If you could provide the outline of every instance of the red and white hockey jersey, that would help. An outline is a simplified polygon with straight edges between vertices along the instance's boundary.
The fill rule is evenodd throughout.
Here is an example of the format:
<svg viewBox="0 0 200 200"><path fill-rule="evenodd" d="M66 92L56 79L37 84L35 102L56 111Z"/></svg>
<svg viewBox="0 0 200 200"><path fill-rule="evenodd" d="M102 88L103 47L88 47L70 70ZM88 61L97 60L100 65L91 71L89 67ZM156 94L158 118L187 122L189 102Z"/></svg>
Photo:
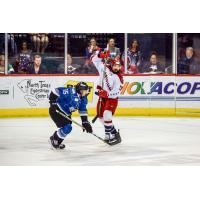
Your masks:
<svg viewBox="0 0 200 200"><path fill-rule="evenodd" d="M106 67L102 61L102 59L98 57L98 51L96 51L91 57L91 59L93 63L97 69L99 73L100 76L98 84L98 87L100 87L108 93L108 98L110 98L114 99L118 97L120 93L120 91L122 87L123 82L123 78L122 78L121 74L117 74L112 72L108 67Z"/></svg>

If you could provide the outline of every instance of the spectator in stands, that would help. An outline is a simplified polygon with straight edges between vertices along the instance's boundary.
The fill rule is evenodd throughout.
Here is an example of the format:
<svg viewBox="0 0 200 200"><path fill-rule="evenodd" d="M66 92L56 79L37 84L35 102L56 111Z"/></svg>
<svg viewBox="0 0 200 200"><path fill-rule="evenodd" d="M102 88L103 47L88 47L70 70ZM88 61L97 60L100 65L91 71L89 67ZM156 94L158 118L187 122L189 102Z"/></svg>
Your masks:
<svg viewBox="0 0 200 200"><path fill-rule="evenodd" d="M67 54L67 67L65 69L65 73L68 74L75 74L76 70L78 71L78 69L82 66L75 64L73 64L72 56L69 54Z"/></svg>
<svg viewBox="0 0 200 200"><path fill-rule="evenodd" d="M200 66L199 66L197 61L194 55L194 49L191 47L187 47L185 53L185 57L180 59L178 62L178 68L177 66L178 74L199 74L200 72Z"/></svg>
<svg viewBox="0 0 200 200"><path fill-rule="evenodd" d="M5 74L5 56L4 55L0 55L0 74ZM8 69L7 67L8 74L10 74L14 73L14 70L11 64L8 64Z"/></svg>
<svg viewBox="0 0 200 200"><path fill-rule="evenodd" d="M0 74L5 74L5 56L4 55L0 55Z"/></svg>
<svg viewBox="0 0 200 200"><path fill-rule="evenodd" d="M90 40L88 47L86 49L86 59L85 63L81 69L82 73L86 74L88 73L92 74L91 73L97 74L95 73L98 73L95 66L94 65L90 59L90 55L91 56L93 51L96 50L100 49L97 45L96 39L93 36Z"/></svg>
<svg viewBox="0 0 200 200"><path fill-rule="evenodd" d="M31 40L33 44L34 48L34 52L35 51L38 53L42 52L41 53L43 54L44 53L46 48L47 48L49 41L48 34L46 33L31 33Z"/></svg>
<svg viewBox="0 0 200 200"><path fill-rule="evenodd" d="M131 43L131 44L127 51L127 64L128 68L127 72L130 74L136 74L140 72L139 67L141 66L142 60L142 55L139 49L139 45L138 41L134 39ZM122 61L125 62L125 53L123 53L122 57Z"/></svg>
<svg viewBox="0 0 200 200"><path fill-rule="evenodd" d="M116 57L120 58L120 53L121 55L120 50L120 49L116 47L115 46L115 39L114 38L110 38L108 41L107 48L105 48L105 50L109 50L111 55L111 57L116 58Z"/></svg>
<svg viewBox="0 0 200 200"><path fill-rule="evenodd" d="M190 36L190 34L178 34L178 40L177 38L178 47L177 54L178 60L179 60L185 57L185 51L187 47L192 47L193 45L193 40Z"/></svg>
<svg viewBox="0 0 200 200"><path fill-rule="evenodd" d="M22 73L27 73L28 71L28 69L32 63L31 50L29 50L27 46L27 42L25 41L23 41L21 46L21 50L19 54L16 59L15 67L13 68L15 68L15 72Z"/></svg>
<svg viewBox="0 0 200 200"><path fill-rule="evenodd" d="M88 58L89 59L93 51L99 49L98 45L97 47L97 42L95 38L93 36L90 40L88 47L86 49L86 58Z"/></svg>
<svg viewBox="0 0 200 200"><path fill-rule="evenodd" d="M34 57L34 61L33 65L29 68L29 74L44 74L48 73L46 67L43 65L41 65L42 61L42 59L40 55L35 55Z"/></svg>
<svg viewBox="0 0 200 200"><path fill-rule="evenodd" d="M141 72L148 73L164 73L164 69L165 71L164 67L162 67L158 61L157 57L157 53L156 52L152 52L150 56L150 58L149 62L146 63L142 69Z"/></svg>

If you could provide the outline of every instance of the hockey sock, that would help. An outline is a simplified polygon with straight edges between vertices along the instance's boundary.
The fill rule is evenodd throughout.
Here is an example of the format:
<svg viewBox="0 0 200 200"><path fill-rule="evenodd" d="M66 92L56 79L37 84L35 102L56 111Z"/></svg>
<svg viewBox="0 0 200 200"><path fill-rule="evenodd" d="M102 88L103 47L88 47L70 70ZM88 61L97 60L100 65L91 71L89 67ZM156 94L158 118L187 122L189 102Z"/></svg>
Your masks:
<svg viewBox="0 0 200 200"><path fill-rule="evenodd" d="M114 137L114 133L115 135L116 129L114 127L112 123L112 121L104 121L105 132L106 138L104 139L113 139Z"/></svg>

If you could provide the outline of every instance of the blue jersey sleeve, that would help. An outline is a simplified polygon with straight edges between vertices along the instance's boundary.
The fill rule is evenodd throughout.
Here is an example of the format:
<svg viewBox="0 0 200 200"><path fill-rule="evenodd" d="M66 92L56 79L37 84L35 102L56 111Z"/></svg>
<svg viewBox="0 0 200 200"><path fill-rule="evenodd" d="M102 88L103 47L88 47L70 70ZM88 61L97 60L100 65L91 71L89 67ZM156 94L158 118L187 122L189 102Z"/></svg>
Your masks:
<svg viewBox="0 0 200 200"><path fill-rule="evenodd" d="M80 99L79 110L80 116L87 116L88 115L87 112L87 107L88 101L87 96L85 96Z"/></svg>
<svg viewBox="0 0 200 200"><path fill-rule="evenodd" d="M58 94L57 103L58 107L64 112L69 115L72 114L70 113L76 111L79 107L79 98L75 90L73 89L75 88L68 88L60 87L55 89L57 94Z"/></svg>

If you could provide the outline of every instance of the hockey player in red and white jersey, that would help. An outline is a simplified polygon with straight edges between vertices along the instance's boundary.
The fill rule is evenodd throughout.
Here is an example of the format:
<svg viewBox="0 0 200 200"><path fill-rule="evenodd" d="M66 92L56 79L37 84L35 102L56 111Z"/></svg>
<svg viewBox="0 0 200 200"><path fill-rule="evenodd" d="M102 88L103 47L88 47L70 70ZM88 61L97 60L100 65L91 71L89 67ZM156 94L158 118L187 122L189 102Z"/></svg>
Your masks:
<svg viewBox="0 0 200 200"><path fill-rule="evenodd" d="M105 130L105 140L109 145L113 145L117 144L121 142L121 138L119 133L116 129L112 121L112 118L118 105L118 98L123 82L123 78L120 70L121 68L121 64L118 57L112 58L112 56L108 50L106 51L102 51L98 49L98 50L94 51L93 56L92 54L91 59L98 71L100 76L98 85L97 87L99 98L97 105L97 115L102 122L103 122Z"/></svg>

